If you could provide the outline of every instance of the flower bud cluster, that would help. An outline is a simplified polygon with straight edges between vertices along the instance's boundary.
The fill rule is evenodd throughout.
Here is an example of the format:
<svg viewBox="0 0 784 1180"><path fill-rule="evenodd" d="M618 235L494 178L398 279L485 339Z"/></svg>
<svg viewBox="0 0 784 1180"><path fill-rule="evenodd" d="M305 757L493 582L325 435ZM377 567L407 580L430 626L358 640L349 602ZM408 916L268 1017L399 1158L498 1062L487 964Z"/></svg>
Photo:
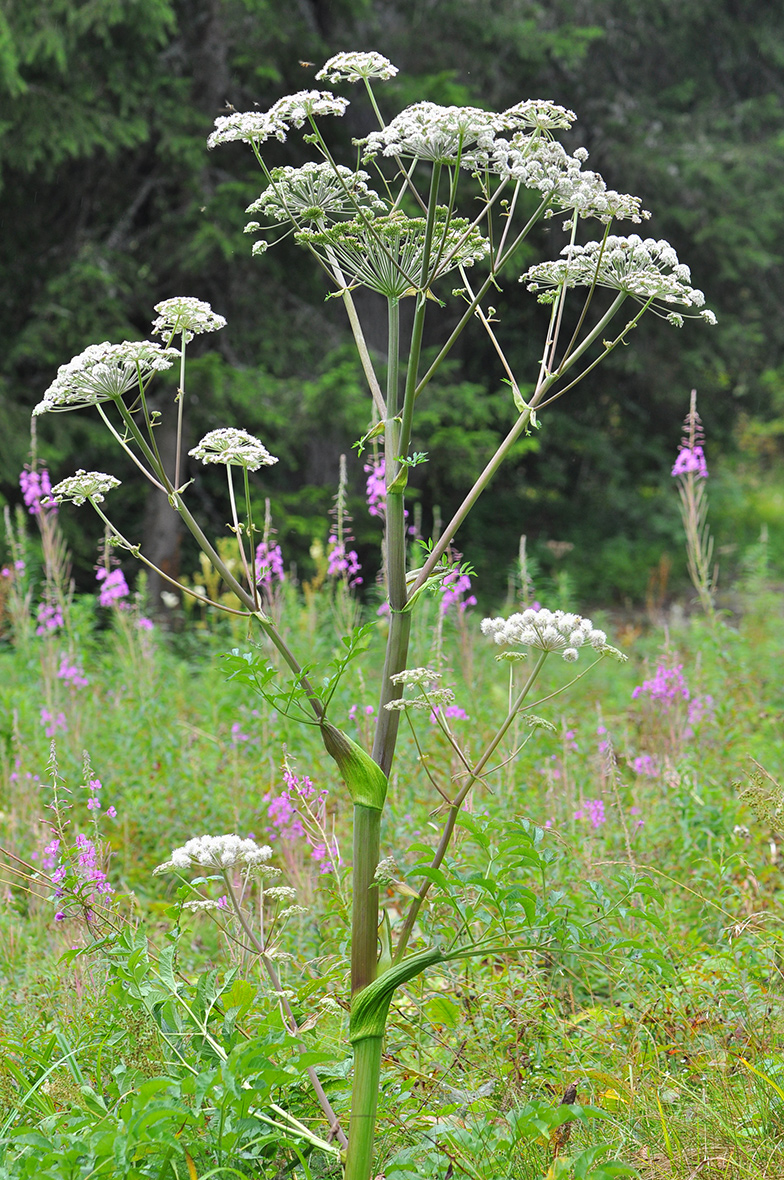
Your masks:
<svg viewBox="0 0 784 1180"><path fill-rule="evenodd" d="M543 608L539 610L530 609L512 615L507 619L499 617L483 619L481 626L482 633L499 645L523 645L546 652L559 653L566 662L575 662L578 658L579 648L588 645L601 654L608 654L624 659L620 652L608 645L605 632L594 627L591 621L578 615L557 610L553 612Z"/></svg>
<svg viewBox="0 0 784 1180"><path fill-rule="evenodd" d="M220 836L205 835L188 840L184 846L174 849L169 860L158 866L154 871L154 875L173 870L186 871L194 867L224 870L239 868L263 873L278 872L266 866L273 852L269 845L259 845L251 838L244 839L232 833Z"/></svg>

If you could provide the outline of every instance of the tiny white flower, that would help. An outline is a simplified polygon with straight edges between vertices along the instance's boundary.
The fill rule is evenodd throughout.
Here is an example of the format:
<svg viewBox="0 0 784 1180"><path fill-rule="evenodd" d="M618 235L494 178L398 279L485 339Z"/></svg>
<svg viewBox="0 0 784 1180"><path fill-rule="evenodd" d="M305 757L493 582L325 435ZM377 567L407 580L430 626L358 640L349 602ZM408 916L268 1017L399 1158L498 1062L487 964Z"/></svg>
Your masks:
<svg viewBox="0 0 784 1180"><path fill-rule="evenodd" d="M385 57L378 52L350 52L340 53L330 58L316 75L316 80L325 80L332 84L342 80L351 81L373 78L385 80L392 78L398 73L398 69Z"/></svg>
<svg viewBox="0 0 784 1180"><path fill-rule="evenodd" d="M190 456L201 460L204 464L217 464L241 466L253 471L257 470L260 466L268 466L278 462L277 458L271 455L259 440L244 430L233 428L221 428L209 432L202 439L198 445L189 451Z"/></svg>
<svg viewBox="0 0 784 1180"><path fill-rule="evenodd" d="M69 501L78 506L89 500L94 503L102 502L106 493L116 487L120 486L121 481L110 475L94 471L89 472L79 469L76 474L61 481L52 488L51 496L55 502L60 503Z"/></svg>

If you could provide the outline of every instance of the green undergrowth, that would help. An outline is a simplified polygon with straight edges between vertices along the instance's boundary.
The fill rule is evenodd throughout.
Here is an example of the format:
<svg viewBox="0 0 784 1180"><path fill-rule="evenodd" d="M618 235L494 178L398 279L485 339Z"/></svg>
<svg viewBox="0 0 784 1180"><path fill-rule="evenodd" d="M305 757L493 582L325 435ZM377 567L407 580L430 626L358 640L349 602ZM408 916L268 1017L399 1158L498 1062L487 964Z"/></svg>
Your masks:
<svg viewBox="0 0 784 1180"><path fill-rule="evenodd" d="M532 711L554 728L517 724L470 803L417 924L411 948L456 946L467 929L485 950L435 967L395 994L384 1046L378 1144L385 1177L578 1178L621 1176L774 1180L784 1173L784 1089L780 816L784 747L779 661L784 624L761 589L734 619L654 625L593 618L630 659L624 666L603 663L572 692L560 692L573 672L564 665L547 671ZM339 1116L346 1114L351 1062L345 1055L350 809L314 729L275 714L231 670L243 653L256 654L240 631L206 629L192 616L180 637L139 628L121 611L98 633L86 603L76 609L76 658L86 686L60 678L61 646L56 636L6 643L0 652L2 902L0 906L0 1177L340 1176L341 1163L304 1071L313 1066ZM190 837L229 832L268 843L301 908L281 922L276 961L280 988L215 911L188 913L189 887L151 871ZM381 843L394 865L381 889L386 919L397 927L439 825L441 798L462 768L441 731L420 711L401 740ZM428 599L417 617L412 663L439 667L456 696L451 728L476 756L508 701L508 666L497 662L472 613L443 618ZM84 895L58 899L46 864L55 780L69 839L83 832L101 849L113 891L92 908ZM280 811L285 772L328 792L323 815L335 853L331 865ZM323 676L340 648L334 612L293 603L289 636ZM377 686L351 675L337 686L329 716L363 745ZM386 623L373 620L366 642L380 645ZM292 1036L281 1005L282 992L300 1029ZM572 1082L578 1102L560 1104Z"/></svg>

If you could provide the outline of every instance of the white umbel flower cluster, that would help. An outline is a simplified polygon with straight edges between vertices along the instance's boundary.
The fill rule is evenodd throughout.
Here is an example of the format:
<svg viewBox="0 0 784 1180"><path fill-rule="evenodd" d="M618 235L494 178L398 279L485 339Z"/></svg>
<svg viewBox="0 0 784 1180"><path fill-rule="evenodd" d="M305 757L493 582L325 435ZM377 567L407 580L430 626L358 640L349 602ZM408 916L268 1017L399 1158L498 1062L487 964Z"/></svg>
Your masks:
<svg viewBox="0 0 784 1180"><path fill-rule="evenodd" d="M246 213L256 213L280 222L292 221L296 224L324 225L328 221L355 217L360 209L366 214L384 213L386 206L380 197L368 187L369 174L361 170L355 171L343 166L337 166L337 170L331 164L310 162L299 168L283 167L274 169L271 174L272 184L246 209ZM252 222L245 227L245 232L255 232L261 228L257 222Z"/></svg>
<svg viewBox="0 0 784 1180"><path fill-rule="evenodd" d="M205 835L188 840L186 844L172 851L170 859L153 870L155 875L168 871L186 871L192 868L210 868L220 870L238 868L261 872L269 871L267 864L273 854L269 845L258 845L255 840L248 838L244 839L233 833L219 836Z"/></svg>
<svg viewBox="0 0 784 1180"><path fill-rule="evenodd" d="M551 201L547 216L567 210L575 210L580 216L597 218L605 223L614 218L627 219L637 223L649 217L648 211L642 209L640 199L629 194L621 194L608 188L600 174L582 168L589 155L585 148L579 148L570 156L560 142L544 136L518 133L511 140L501 137L496 138L490 154L467 157L478 170L487 169L491 172L537 190Z"/></svg>
<svg viewBox="0 0 784 1180"><path fill-rule="evenodd" d="M472 107L441 106L430 102L420 102L403 110L383 129L355 142L364 149L362 158L365 162L379 155L390 157L409 156L445 164L455 164L469 149L490 151L496 134L506 127L503 116Z"/></svg>
<svg viewBox="0 0 784 1180"><path fill-rule="evenodd" d="M569 129L577 117L574 112L548 100L535 99L522 101L503 112L502 117L508 127L529 127L545 133L558 129Z"/></svg>
<svg viewBox="0 0 784 1180"><path fill-rule="evenodd" d="M82 469L78 469L74 476L68 477L54 486L51 493L52 498L56 503L71 502L78 506L83 504L88 499L95 504L103 501L106 493L119 486L121 481L113 476L95 471L88 472Z"/></svg>
<svg viewBox="0 0 784 1180"><path fill-rule="evenodd" d="M253 471L257 470L260 466L269 466L278 462L277 457L272 456L256 437L241 429L228 427L214 430L207 433L196 447L189 450L189 455L200 460L206 465L217 464L241 466Z"/></svg>
<svg viewBox="0 0 784 1180"><path fill-rule="evenodd" d="M596 285L624 292L642 303L652 299L657 303L666 305L677 304L696 309L702 308L705 301L704 293L690 285L690 268L679 262L675 249L665 240L643 239L636 235L622 237L610 235L605 242L592 242L585 245L568 245L562 251L563 259L532 266L519 280L527 282L529 291L543 291L538 297L541 302L551 302L561 285L569 287ZM704 311L699 314L710 323L716 323L712 312Z"/></svg>
<svg viewBox="0 0 784 1180"><path fill-rule="evenodd" d="M220 116L215 121L215 129L206 140L209 149L223 143L241 141L258 145L273 137L283 143L291 127L301 128L307 120L326 115L342 116L349 104L348 100L324 91L308 90L280 98L266 113L256 112L234 112L227 116Z"/></svg>
<svg viewBox="0 0 784 1180"><path fill-rule="evenodd" d="M118 398L139 384L140 377L143 384L152 373L169 369L179 355L176 350L165 348L157 342L141 341L114 345L107 342L90 346L66 364L61 366L55 379L45 392L42 401L34 408L33 415L76 409Z"/></svg>
<svg viewBox="0 0 784 1180"><path fill-rule="evenodd" d="M399 71L386 57L377 52L368 52L346 52L337 54L330 58L316 75L316 80L324 80L332 84L343 80L352 81L375 78L386 80L393 78Z"/></svg>
<svg viewBox="0 0 784 1180"><path fill-rule="evenodd" d="M530 609L513 614L506 619L500 617L484 619L481 624L482 633L500 646L516 645L529 647L545 652L553 652L561 655L566 662L575 662L578 658L580 648L587 645L599 653L610 655L623 660L624 656L608 644L605 632L594 627L591 621L578 615L558 610L553 612L543 608L539 610Z"/></svg>
<svg viewBox="0 0 784 1180"><path fill-rule="evenodd" d="M431 284L458 266L469 267L486 256L490 248L489 242L463 218L449 217L445 207L437 207L432 241L440 243L440 250L431 250L429 258L430 271L421 282L426 240L426 222L424 218L412 218L398 210L367 223L359 220L338 223L323 231L301 230L296 236L298 242L308 245L323 257L326 265L334 256L348 281L371 289L391 299L399 299Z"/></svg>
<svg viewBox="0 0 784 1180"><path fill-rule="evenodd" d="M443 674L428 667L415 667L417 668L408 669L393 675L389 678L393 683L405 685L409 684L421 686L432 684L440 679Z"/></svg>
<svg viewBox="0 0 784 1180"><path fill-rule="evenodd" d="M455 695L450 689L436 687L443 674L430 668L420 667L403 671L390 677L392 682L403 686L410 685L420 688L422 692L419 696L411 698L402 698L388 702L384 707L389 711L404 711L410 709L432 709L437 706L445 706L454 703Z"/></svg>
<svg viewBox="0 0 784 1180"><path fill-rule="evenodd" d="M213 312L210 304L192 297L174 297L156 304L154 310L160 314L152 326L153 335L169 336L185 333L186 343L190 342L196 334L216 331L225 327L227 322L225 318Z"/></svg>

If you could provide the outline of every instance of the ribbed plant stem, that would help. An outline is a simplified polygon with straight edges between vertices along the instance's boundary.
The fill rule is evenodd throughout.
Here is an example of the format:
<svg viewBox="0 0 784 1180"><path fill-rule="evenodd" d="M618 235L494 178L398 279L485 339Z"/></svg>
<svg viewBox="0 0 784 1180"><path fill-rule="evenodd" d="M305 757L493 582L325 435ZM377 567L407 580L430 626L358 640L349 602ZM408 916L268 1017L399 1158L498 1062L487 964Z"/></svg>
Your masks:
<svg viewBox="0 0 784 1180"><path fill-rule="evenodd" d="M378 951L378 887L374 879L379 857L381 810L356 804L353 813L353 880L351 959L351 979L352 995L364 988L376 978Z"/></svg>
<svg viewBox="0 0 784 1180"><path fill-rule="evenodd" d="M354 1067L349 1134L344 1180L368 1180L372 1176L374 1135L379 1086L382 1044L382 1037L367 1037L354 1045Z"/></svg>

